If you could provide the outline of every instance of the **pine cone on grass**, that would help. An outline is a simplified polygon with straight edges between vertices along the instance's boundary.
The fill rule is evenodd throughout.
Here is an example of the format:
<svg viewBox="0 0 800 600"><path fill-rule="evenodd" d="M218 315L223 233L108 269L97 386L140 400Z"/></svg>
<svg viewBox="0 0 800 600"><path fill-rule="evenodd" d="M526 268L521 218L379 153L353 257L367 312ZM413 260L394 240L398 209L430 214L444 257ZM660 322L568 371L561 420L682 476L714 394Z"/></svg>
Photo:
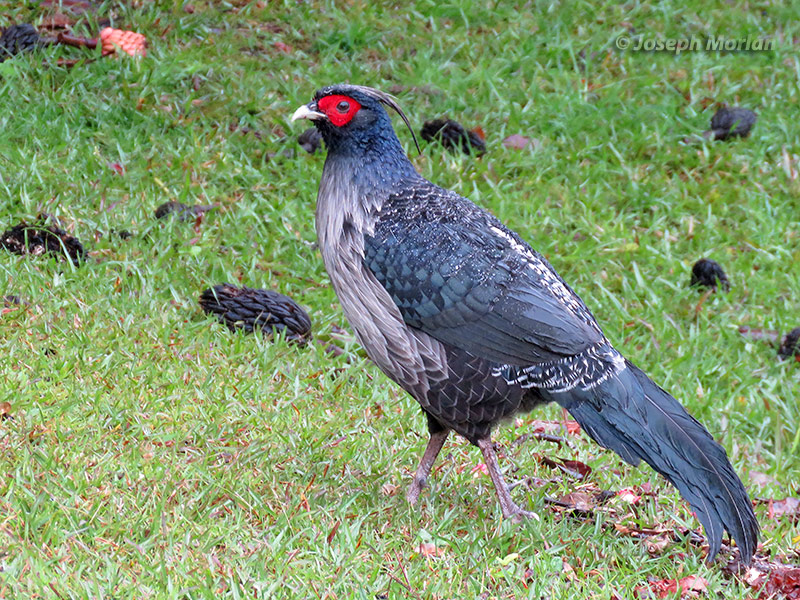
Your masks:
<svg viewBox="0 0 800 600"><path fill-rule="evenodd" d="M727 276L721 266L716 262L710 259L702 258L693 265L690 283L690 287L704 287L716 290L719 285L725 291L730 290L730 284Z"/></svg>
<svg viewBox="0 0 800 600"><path fill-rule="evenodd" d="M439 141L447 149L452 151L460 148L465 154L469 154L474 153L478 155L485 153L486 149L485 142L481 139L479 135L472 131L467 131L462 125L455 121L444 118L430 120L425 122L420 132L422 138L426 141L431 142L435 140Z"/></svg>
<svg viewBox="0 0 800 600"><path fill-rule="evenodd" d="M794 357L800 362L800 327L798 327L789 332L783 339L778 351L779 356L784 359L788 359Z"/></svg>
<svg viewBox="0 0 800 600"><path fill-rule="evenodd" d="M5 231L0 238L0 247L19 255L29 254L38 256L47 253L61 258L68 257L76 267L86 259L86 253L80 241L55 225L56 224L46 225L47 217L41 214L35 223L30 225L23 221L19 224Z"/></svg>
<svg viewBox="0 0 800 600"><path fill-rule="evenodd" d="M19 54L31 51L41 45L40 37L36 29L31 24L14 24L5 29L0 37L0 62Z"/></svg>
<svg viewBox="0 0 800 600"><path fill-rule="evenodd" d="M157 219L161 219L174 214L182 221L192 221L197 217L217 207L214 205L186 205L176 201L169 201L157 207L154 214Z"/></svg>
<svg viewBox="0 0 800 600"><path fill-rule="evenodd" d="M239 288L226 283L203 291L198 302L206 313L213 314L232 331L242 329L249 333L259 328L266 334L282 333L287 339L303 344L310 338L311 322L307 313L291 298L271 290L249 288L245 287Z"/></svg>
<svg viewBox="0 0 800 600"><path fill-rule="evenodd" d="M712 117L710 125L710 129L703 133L703 137L714 140L726 140L736 137L747 137L756 121L757 117L755 113L751 110L737 107L722 107Z"/></svg>
<svg viewBox="0 0 800 600"><path fill-rule="evenodd" d="M322 138L320 133L315 127L311 127L298 136L297 140L300 146L308 153L313 154L319 149L322 143Z"/></svg>

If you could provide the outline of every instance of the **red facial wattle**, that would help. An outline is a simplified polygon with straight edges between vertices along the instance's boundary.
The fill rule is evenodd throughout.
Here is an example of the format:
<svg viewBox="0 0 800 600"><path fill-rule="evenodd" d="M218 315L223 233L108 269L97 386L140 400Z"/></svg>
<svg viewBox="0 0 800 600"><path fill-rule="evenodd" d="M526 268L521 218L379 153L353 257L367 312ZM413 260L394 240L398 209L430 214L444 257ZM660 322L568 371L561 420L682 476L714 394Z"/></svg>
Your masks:
<svg viewBox="0 0 800 600"><path fill-rule="evenodd" d="M341 127L349 123L362 106L356 101L348 96L340 95L331 95L321 98L317 103L318 109L326 115L331 123L337 127Z"/></svg>

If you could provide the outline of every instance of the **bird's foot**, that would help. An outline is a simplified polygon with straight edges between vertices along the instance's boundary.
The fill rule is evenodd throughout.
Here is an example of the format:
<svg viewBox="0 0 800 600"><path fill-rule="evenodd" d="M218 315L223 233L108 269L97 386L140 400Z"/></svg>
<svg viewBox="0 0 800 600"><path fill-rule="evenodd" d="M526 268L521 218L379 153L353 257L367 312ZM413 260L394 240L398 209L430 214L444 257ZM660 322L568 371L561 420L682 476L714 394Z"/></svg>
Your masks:
<svg viewBox="0 0 800 600"><path fill-rule="evenodd" d="M426 484L426 479L423 479L415 477L411 484L409 486L406 493L406 500L411 506L415 506L419 498L422 489Z"/></svg>
<svg viewBox="0 0 800 600"><path fill-rule="evenodd" d="M507 518L517 525L528 519L533 519L539 522L540 518L537 513L530 511L526 511L515 505L514 509L512 511L509 515L504 515L505 518Z"/></svg>

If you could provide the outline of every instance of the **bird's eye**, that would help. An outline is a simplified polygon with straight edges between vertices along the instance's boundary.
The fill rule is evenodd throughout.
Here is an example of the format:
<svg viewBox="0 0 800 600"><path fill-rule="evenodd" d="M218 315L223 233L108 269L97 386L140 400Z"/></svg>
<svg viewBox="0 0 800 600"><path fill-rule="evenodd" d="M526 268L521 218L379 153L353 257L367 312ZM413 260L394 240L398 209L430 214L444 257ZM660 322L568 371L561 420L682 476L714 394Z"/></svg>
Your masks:
<svg viewBox="0 0 800 600"><path fill-rule="evenodd" d="M343 113L343 114L348 112L350 106L349 102L345 101L341 101L337 104L336 108L338 112Z"/></svg>

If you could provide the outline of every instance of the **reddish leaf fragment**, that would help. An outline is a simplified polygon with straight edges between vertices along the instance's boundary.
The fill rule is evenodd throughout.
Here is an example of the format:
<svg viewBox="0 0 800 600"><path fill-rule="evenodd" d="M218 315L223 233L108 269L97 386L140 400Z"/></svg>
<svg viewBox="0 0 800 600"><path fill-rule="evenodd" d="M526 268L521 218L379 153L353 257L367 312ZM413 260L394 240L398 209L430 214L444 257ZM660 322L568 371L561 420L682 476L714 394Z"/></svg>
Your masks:
<svg viewBox="0 0 800 600"><path fill-rule="evenodd" d="M697 576L688 576L680 580L665 579L656 581L649 582L649 590L643 586L636 589L637 595L641 598L649 598L654 596L657 598L666 598L674 595L680 591L680 598L690 598L697 597L707 591L708 581L701 577Z"/></svg>
<svg viewBox="0 0 800 600"><path fill-rule="evenodd" d="M504 147L514 149L523 149L527 147L531 143L531 139L525 136L518 134L512 134L504 139L502 143Z"/></svg>
<svg viewBox="0 0 800 600"><path fill-rule="evenodd" d="M563 430L563 423L560 421L533 420L530 424L533 428L533 433L551 433L558 432ZM581 430L580 426L575 420L566 420L566 429L568 434L573 435L579 434Z"/></svg>
<svg viewBox="0 0 800 600"><path fill-rule="evenodd" d="M760 487L764 487L770 484L776 484L778 483L776 479L764 473L755 470L751 470L749 474L751 482L755 485Z"/></svg>
<svg viewBox="0 0 800 600"><path fill-rule="evenodd" d="M473 466L471 470L473 477L477 477L481 473L488 476L489 474L488 467L484 463L480 463L480 464Z"/></svg>
<svg viewBox="0 0 800 600"><path fill-rule="evenodd" d="M763 591L759 597L759 600L764 600L774 598L784 598L787 600L800 600L800 568L783 567L771 571Z"/></svg>
<svg viewBox="0 0 800 600"><path fill-rule="evenodd" d="M124 166L117 162L112 162L114 163L108 163L108 165L107 166L121 176L125 175L126 171Z"/></svg>
<svg viewBox="0 0 800 600"><path fill-rule="evenodd" d="M589 466L579 461L573 460L568 460L558 459L561 460L564 467L565 468L578 474L580 479L582 479L591 474L592 470Z"/></svg>
<svg viewBox="0 0 800 600"><path fill-rule="evenodd" d="M89 0L43 0L39 6L43 8L48 7L67 8L77 13L81 13L86 12L94 8L92 4Z"/></svg>
<svg viewBox="0 0 800 600"><path fill-rule="evenodd" d="M437 547L435 543L420 543L417 549L417 553L422 556L426 558L439 558L445 555L446 551L445 547Z"/></svg>
<svg viewBox="0 0 800 600"><path fill-rule="evenodd" d="M790 497L784 498L786 499L771 502L770 509L770 517L775 518L784 516L795 517L800 516L800 498Z"/></svg>
<svg viewBox="0 0 800 600"><path fill-rule="evenodd" d="M539 459L541 463L550 468L557 469L569 476L579 480L583 479L592 472L591 467L579 461L569 460L559 458L553 459L543 456L542 455Z"/></svg>
<svg viewBox="0 0 800 600"><path fill-rule="evenodd" d="M342 522L337 520L334 524L326 539L327 540L327 544L330 545L339 528Z"/></svg>
<svg viewBox="0 0 800 600"><path fill-rule="evenodd" d="M618 491L617 496L623 501L634 505L638 504L641 500L641 496L634 492L633 488L625 488Z"/></svg>
<svg viewBox="0 0 800 600"><path fill-rule="evenodd" d="M680 580L679 581L682 596L685 594L698 595L707 591L708 584L707 580L699 576L690 575Z"/></svg>
<svg viewBox="0 0 800 600"><path fill-rule="evenodd" d="M289 45L285 43L280 41L276 41L272 46L280 52L285 54L289 54L293 52L293 48Z"/></svg>
<svg viewBox="0 0 800 600"><path fill-rule="evenodd" d="M44 29L59 29L68 28L75 24L75 20L62 13L58 12L46 18L40 23L39 28Z"/></svg>

